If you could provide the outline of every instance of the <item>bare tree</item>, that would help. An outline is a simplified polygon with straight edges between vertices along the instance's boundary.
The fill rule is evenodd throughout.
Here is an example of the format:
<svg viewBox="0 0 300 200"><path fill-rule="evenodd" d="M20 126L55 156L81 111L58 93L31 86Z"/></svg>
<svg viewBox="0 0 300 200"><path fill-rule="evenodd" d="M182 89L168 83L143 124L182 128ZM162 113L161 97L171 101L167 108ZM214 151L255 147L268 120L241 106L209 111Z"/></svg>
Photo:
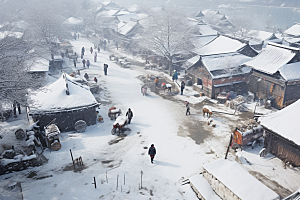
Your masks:
<svg viewBox="0 0 300 200"><path fill-rule="evenodd" d="M172 9L163 9L154 13L149 13L147 20L144 34L142 35L142 39L140 43L143 47L147 47L152 51L168 59L169 74L171 75L172 71L172 60L175 55L183 51L188 50L192 36L190 33L191 29L187 19L184 15L177 11Z"/></svg>
<svg viewBox="0 0 300 200"><path fill-rule="evenodd" d="M233 30L233 34L238 36L242 39L246 38L248 33L251 29L253 27L253 23L252 23L251 19L245 16L237 16L233 18L231 20L234 26Z"/></svg>

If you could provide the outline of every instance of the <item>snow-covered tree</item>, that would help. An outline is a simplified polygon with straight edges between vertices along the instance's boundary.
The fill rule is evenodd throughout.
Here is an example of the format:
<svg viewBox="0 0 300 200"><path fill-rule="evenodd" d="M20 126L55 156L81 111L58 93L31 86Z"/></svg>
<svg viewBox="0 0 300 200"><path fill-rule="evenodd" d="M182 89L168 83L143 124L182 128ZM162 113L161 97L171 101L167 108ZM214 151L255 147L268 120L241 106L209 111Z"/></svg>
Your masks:
<svg viewBox="0 0 300 200"><path fill-rule="evenodd" d="M142 40L139 42L142 46L149 49L157 54L167 58L168 60L169 73L171 76L172 70L172 60L175 55L188 50L191 44L190 41L192 38L191 30L192 30L186 17L175 9L164 8L164 9L150 13L146 20L146 25L145 30L142 36Z"/></svg>
<svg viewBox="0 0 300 200"><path fill-rule="evenodd" d="M28 73L30 67L34 61L35 53L33 50L33 45L27 42L25 33L15 32L3 32L2 36L4 36L0 38L0 96L1 102L11 103L15 100L25 105L27 101L27 93L29 88L36 88L41 86L41 79L37 77L34 77Z"/></svg>
<svg viewBox="0 0 300 200"><path fill-rule="evenodd" d="M253 24L250 18L245 16L235 16L237 17L233 17L231 20L234 26L232 30L234 35L237 36L241 37L243 39L247 37L247 35L253 26Z"/></svg>

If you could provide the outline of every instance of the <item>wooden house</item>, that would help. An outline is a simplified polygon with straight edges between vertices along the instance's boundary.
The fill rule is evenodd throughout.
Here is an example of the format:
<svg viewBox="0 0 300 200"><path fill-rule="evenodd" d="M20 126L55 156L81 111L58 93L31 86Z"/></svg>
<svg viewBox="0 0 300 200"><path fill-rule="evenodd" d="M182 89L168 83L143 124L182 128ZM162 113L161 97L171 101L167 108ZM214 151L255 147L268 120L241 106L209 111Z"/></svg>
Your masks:
<svg viewBox="0 0 300 200"><path fill-rule="evenodd" d="M300 127L299 121L300 103L300 99L282 110L276 112L259 118L260 123L263 127L265 131L264 136L264 147L260 154L261 156L265 156L269 152L273 154L287 163L287 162L295 166L300 167L300 135L299 131Z"/></svg>
<svg viewBox="0 0 300 200"><path fill-rule="evenodd" d="M220 92L225 91L234 91L241 92L245 90L247 78L250 74L250 68L246 67L240 67L241 64L251 59L250 55L251 56L258 55L249 45L225 36L219 36L204 46L194 51L197 55L186 62L186 71L189 77L193 80L194 88L199 92L203 93L207 96L211 98L215 98Z"/></svg>
<svg viewBox="0 0 300 200"><path fill-rule="evenodd" d="M292 47L285 46L270 42L265 49L262 50L256 57L249 61L244 63L243 66L247 66L252 68L252 72L248 82L249 91L255 94L256 98L264 99L268 99L272 100L272 106L280 109L292 103L300 98L300 60L299 53L300 49Z"/></svg>
<svg viewBox="0 0 300 200"><path fill-rule="evenodd" d="M38 123L41 128L47 126L49 122L56 118L56 124L62 132L71 131L75 130L75 123L80 120L86 121L86 125L91 125L96 124L96 109L99 105L87 86L82 85L79 83L75 82L73 78L65 74L63 74L58 80L46 87L42 90L36 93L32 93L31 98L31 104L27 109L29 117L35 122L39 121Z"/></svg>
<svg viewBox="0 0 300 200"><path fill-rule="evenodd" d="M286 30L284 32L284 41L288 43L289 45L290 46L300 48L300 23L295 23L295 24Z"/></svg>

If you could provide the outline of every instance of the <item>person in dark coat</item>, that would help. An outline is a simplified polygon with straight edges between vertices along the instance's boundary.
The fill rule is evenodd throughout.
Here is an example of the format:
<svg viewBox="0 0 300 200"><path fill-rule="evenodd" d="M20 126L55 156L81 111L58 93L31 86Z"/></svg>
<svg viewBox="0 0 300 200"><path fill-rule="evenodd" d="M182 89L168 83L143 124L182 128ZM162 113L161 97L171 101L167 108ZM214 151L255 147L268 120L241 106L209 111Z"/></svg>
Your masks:
<svg viewBox="0 0 300 200"><path fill-rule="evenodd" d="M73 62L75 69L76 67L76 60L74 58Z"/></svg>
<svg viewBox="0 0 300 200"><path fill-rule="evenodd" d="M91 46L90 51L92 55L93 52L93 48Z"/></svg>
<svg viewBox="0 0 300 200"><path fill-rule="evenodd" d="M85 59L82 60L83 65L84 69L85 67L86 62Z"/></svg>
<svg viewBox="0 0 300 200"><path fill-rule="evenodd" d="M185 84L184 79L181 83L181 95L183 95L183 91L185 87Z"/></svg>
<svg viewBox="0 0 300 200"><path fill-rule="evenodd" d="M128 124L130 124L131 120L133 117L133 113L130 108L129 108L127 112L126 111L126 115L128 118Z"/></svg>
<svg viewBox="0 0 300 200"><path fill-rule="evenodd" d="M83 46L81 51L82 53L82 55L84 55L85 49Z"/></svg>
<svg viewBox="0 0 300 200"><path fill-rule="evenodd" d="M154 158L156 154L156 150L153 143L152 145L151 143L151 146L148 151L148 155L150 155L151 161L152 164L154 159Z"/></svg>
<svg viewBox="0 0 300 200"><path fill-rule="evenodd" d="M86 63L87 67L88 69L90 65L90 61L88 59Z"/></svg>
<svg viewBox="0 0 300 200"><path fill-rule="evenodd" d="M16 112L17 106L17 102L15 100L13 103L13 111L15 119L17 116Z"/></svg>
<svg viewBox="0 0 300 200"><path fill-rule="evenodd" d="M104 74L107 75L107 71L108 65L106 64L104 64Z"/></svg>
<svg viewBox="0 0 300 200"><path fill-rule="evenodd" d="M95 50L94 58L94 62L98 61L97 60L97 52Z"/></svg>
<svg viewBox="0 0 300 200"><path fill-rule="evenodd" d="M96 84L97 82L98 81L96 77L94 77L94 80Z"/></svg>
<svg viewBox="0 0 300 200"><path fill-rule="evenodd" d="M190 102L186 101L186 115L188 115L189 114L190 116L190 110L189 103Z"/></svg>
<svg viewBox="0 0 300 200"><path fill-rule="evenodd" d="M87 73L86 74L85 72L84 77L87 81L88 79L89 81L89 77Z"/></svg>
<svg viewBox="0 0 300 200"><path fill-rule="evenodd" d="M18 102L16 102L17 107L19 114L21 114L21 110L20 103Z"/></svg>
<svg viewBox="0 0 300 200"><path fill-rule="evenodd" d="M100 51L100 43L98 46L98 54Z"/></svg>

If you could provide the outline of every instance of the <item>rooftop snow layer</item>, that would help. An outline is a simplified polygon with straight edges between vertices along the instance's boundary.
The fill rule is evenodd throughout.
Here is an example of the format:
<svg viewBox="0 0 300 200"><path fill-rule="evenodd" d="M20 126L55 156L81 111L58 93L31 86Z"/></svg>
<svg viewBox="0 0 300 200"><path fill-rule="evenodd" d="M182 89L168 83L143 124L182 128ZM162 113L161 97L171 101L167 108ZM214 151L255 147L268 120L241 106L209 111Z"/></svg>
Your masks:
<svg viewBox="0 0 300 200"><path fill-rule="evenodd" d="M204 199L211 200L221 200L221 199L213 190L210 185L205 178L201 175L196 175L196 176L189 178L190 182L198 191L202 196Z"/></svg>
<svg viewBox="0 0 300 200"><path fill-rule="evenodd" d="M261 123L260 124L270 130L278 134L287 139L292 141L298 145L300 145L300 125L298 115L300 111L300 99L292 104L283 109L265 116L263 116L259 118Z"/></svg>
<svg viewBox="0 0 300 200"><path fill-rule="evenodd" d="M300 35L300 23L297 23L295 24L284 32L286 34L291 35L297 37L299 37Z"/></svg>
<svg viewBox="0 0 300 200"><path fill-rule="evenodd" d="M197 49L198 50L194 51L200 55L209 55L220 54L225 53L236 52L242 48L246 46L247 45L237 40L232 39L228 37L222 36L220 36L215 39L201 48Z"/></svg>
<svg viewBox="0 0 300 200"><path fill-rule="evenodd" d="M127 14L119 15L117 16L120 21L123 22L128 22L132 19L138 20L139 18L139 16L137 14L133 13L129 13Z"/></svg>
<svg viewBox="0 0 300 200"><path fill-rule="evenodd" d="M273 74L277 72L280 68L288 63L296 54L295 52L292 52L292 50L299 50L299 49L276 44L274 43L269 43L266 48L261 51L258 55L251 60L243 64L257 70L264 72L268 74Z"/></svg>
<svg viewBox="0 0 300 200"><path fill-rule="evenodd" d="M30 66L30 72L48 72L49 70L49 61L46 59L40 59L36 61Z"/></svg>
<svg viewBox="0 0 300 200"><path fill-rule="evenodd" d="M300 80L300 62L298 62L294 63L288 64L279 69L280 74L282 75L285 80L290 81L296 80Z"/></svg>
<svg viewBox="0 0 300 200"><path fill-rule="evenodd" d="M278 200L281 198L277 194L255 178L246 171L237 162L233 161L226 160L222 158L214 161L210 163L204 164L203 167L206 170L221 182L241 199L246 200Z"/></svg>
<svg viewBox="0 0 300 200"><path fill-rule="evenodd" d="M76 25L83 25L83 20L84 19L71 17L69 18L63 22L65 23L63 24Z"/></svg>
<svg viewBox="0 0 300 200"><path fill-rule="evenodd" d="M127 35L134 27L138 22L132 21L130 21L127 23L119 29L119 33L123 35Z"/></svg>
<svg viewBox="0 0 300 200"><path fill-rule="evenodd" d="M217 35L218 32L217 31L212 29L209 25L203 24L199 25L198 24L199 32L202 36L203 35Z"/></svg>
<svg viewBox="0 0 300 200"><path fill-rule="evenodd" d="M193 45L195 46L195 49L198 49L204 46L213 40L217 37L216 35L210 36L199 36L197 35L193 41Z"/></svg>
<svg viewBox="0 0 300 200"><path fill-rule="evenodd" d="M42 89L42 90L36 93L31 95L31 100L34 102L30 106L30 110L34 112L43 111L53 111L65 109L69 109L97 104L97 102L87 86L84 86L78 83L73 81L73 78L67 75L68 85L70 95L66 95L66 83L62 75L58 80Z"/></svg>
<svg viewBox="0 0 300 200"><path fill-rule="evenodd" d="M230 69L236 68L243 64L243 63L248 61L252 58L238 53L230 53L228 54L223 54L208 56L203 56L202 59L203 64L204 64L209 71L221 70Z"/></svg>

